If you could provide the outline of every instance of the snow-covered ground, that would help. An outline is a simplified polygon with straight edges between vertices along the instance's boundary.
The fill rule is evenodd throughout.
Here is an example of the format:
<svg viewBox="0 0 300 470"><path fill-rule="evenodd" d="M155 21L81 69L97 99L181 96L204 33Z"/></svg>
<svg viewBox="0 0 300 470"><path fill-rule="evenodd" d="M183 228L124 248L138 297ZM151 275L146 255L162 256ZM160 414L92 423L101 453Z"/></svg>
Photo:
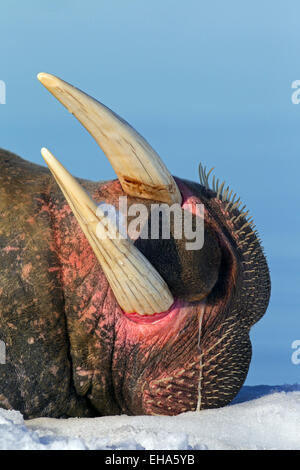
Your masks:
<svg viewBox="0 0 300 470"><path fill-rule="evenodd" d="M25 421L19 412L0 410L0 449L139 449L159 450L233 449L300 449L300 385L287 385L272 387L262 385L253 387L244 386L232 405L219 409L201 411L200 413L188 412L175 417L152 416L141 416L135 417L119 416L83 419L56 419L42 418Z"/></svg>

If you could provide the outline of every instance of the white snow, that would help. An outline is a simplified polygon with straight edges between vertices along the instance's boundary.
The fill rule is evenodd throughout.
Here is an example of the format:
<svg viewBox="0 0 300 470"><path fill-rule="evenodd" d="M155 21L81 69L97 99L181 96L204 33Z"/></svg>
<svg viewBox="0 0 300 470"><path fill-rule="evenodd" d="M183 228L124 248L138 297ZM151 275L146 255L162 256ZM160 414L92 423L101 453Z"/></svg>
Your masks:
<svg viewBox="0 0 300 470"><path fill-rule="evenodd" d="M300 385L287 385L274 387L263 386L251 387L244 387L232 405L220 409L204 410L199 413L189 412L174 417L158 416L118 416L82 419L77 418L65 419L42 418L25 421L20 413L16 411L0 410L0 449L125 449L172 450L225 449L300 449Z"/></svg>

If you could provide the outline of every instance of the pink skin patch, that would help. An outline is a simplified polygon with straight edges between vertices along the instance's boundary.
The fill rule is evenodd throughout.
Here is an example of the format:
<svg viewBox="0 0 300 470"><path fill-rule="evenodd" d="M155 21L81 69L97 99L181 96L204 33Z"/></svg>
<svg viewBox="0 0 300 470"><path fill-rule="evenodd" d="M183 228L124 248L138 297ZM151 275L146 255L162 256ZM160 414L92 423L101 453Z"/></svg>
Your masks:
<svg viewBox="0 0 300 470"><path fill-rule="evenodd" d="M136 323L140 323L147 324L156 322L173 313L173 314L179 310L182 306L182 302L178 300L175 300L173 304L171 306L167 311L158 313L154 313L153 315L141 315L137 313L127 313L123 311L124 315L130 320L134 321Z"/></svg>
<svg viewBox="0 0 300 470"><path fill-rule="evenodd" d="M183 326L186 322L188 317L192 317L195 313L201 311L205 306L204 302L196 306L193 306L187 302L176 300L167 313L156 314L150 317L150 321L147 321L147 317L134 314L135 315L134 319L127 314L120 316L118 327L128 335L134 343L140 344L141 349L147 349L152 344L153 338L163 338L163 342L172 341L176 339Z"/></svg>
<svg viewBox="0 0 300 470"><path fill-rule="evenodd" d="M8 253L12 251L18 251L19 249L18 247L8 246L4 248L3 247L3 251L6 253Z"/></svg>

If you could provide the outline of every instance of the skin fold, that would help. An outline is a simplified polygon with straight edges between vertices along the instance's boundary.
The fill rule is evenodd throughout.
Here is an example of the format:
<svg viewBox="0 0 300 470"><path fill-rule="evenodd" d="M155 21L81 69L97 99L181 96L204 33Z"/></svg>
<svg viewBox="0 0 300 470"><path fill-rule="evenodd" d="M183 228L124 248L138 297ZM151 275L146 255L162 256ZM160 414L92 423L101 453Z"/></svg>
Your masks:
<svg viewBox="0 0 300 470"><path fill-rule="evenodd" d="M268 267L257 235L236 208L228 209L228 202L204 185L175 179L183 199L182 203L202 203L205 207L205 245L199 252L186 252L183 240L136 240L135 244L167 282L175 301L167 312L147 318L125 314L117 302L96 257L51 174L46 168L30 163L7 151L0 150L0 340L6 343L6 364L0 364L0 407L22 411L24 418L110 415L115 414L156 414L173 415L183 412L224 406L234 398L246 378L251 357L250 328L265 312L269 301L270 283ZM119 197L125 194L118 180L100 183L79 180L95 201L116 204ZM129 203L142 202L131 195Z"/></svg>

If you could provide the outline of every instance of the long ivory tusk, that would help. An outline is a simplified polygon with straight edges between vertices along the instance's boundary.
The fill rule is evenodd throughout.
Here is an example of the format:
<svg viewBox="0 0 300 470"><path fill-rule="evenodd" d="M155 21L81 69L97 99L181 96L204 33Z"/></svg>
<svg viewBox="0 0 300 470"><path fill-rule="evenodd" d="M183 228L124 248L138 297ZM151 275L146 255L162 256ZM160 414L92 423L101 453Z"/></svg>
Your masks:
<svg viewBox="0 0 300 470"><path fill-rule="evenodd" d="M151 264L128 238L121 238L114 224L101 210L101 206L97 206L76 180L47 149L43 148L41 152L43 157L56 180L98 259L109 283L121 308L127 313L135 312L142 315L149 315L166 311L173 304L173 298L166 283ZM105 237L99 238L99 229L102 234L107 233Z"/></svg>
<svg viewBox="0 0 300 470"><path fill-rule="evenodd" d="M43 85L76 117L96 140L109 160L117 175L124 191L132 196L165 202L170 204L177 203L181 204L182 198L176 183L158 155L145 139L125 121L105 106L88 95L64 81L50 74L44 73L39 73L38 78Z"/></svg>

